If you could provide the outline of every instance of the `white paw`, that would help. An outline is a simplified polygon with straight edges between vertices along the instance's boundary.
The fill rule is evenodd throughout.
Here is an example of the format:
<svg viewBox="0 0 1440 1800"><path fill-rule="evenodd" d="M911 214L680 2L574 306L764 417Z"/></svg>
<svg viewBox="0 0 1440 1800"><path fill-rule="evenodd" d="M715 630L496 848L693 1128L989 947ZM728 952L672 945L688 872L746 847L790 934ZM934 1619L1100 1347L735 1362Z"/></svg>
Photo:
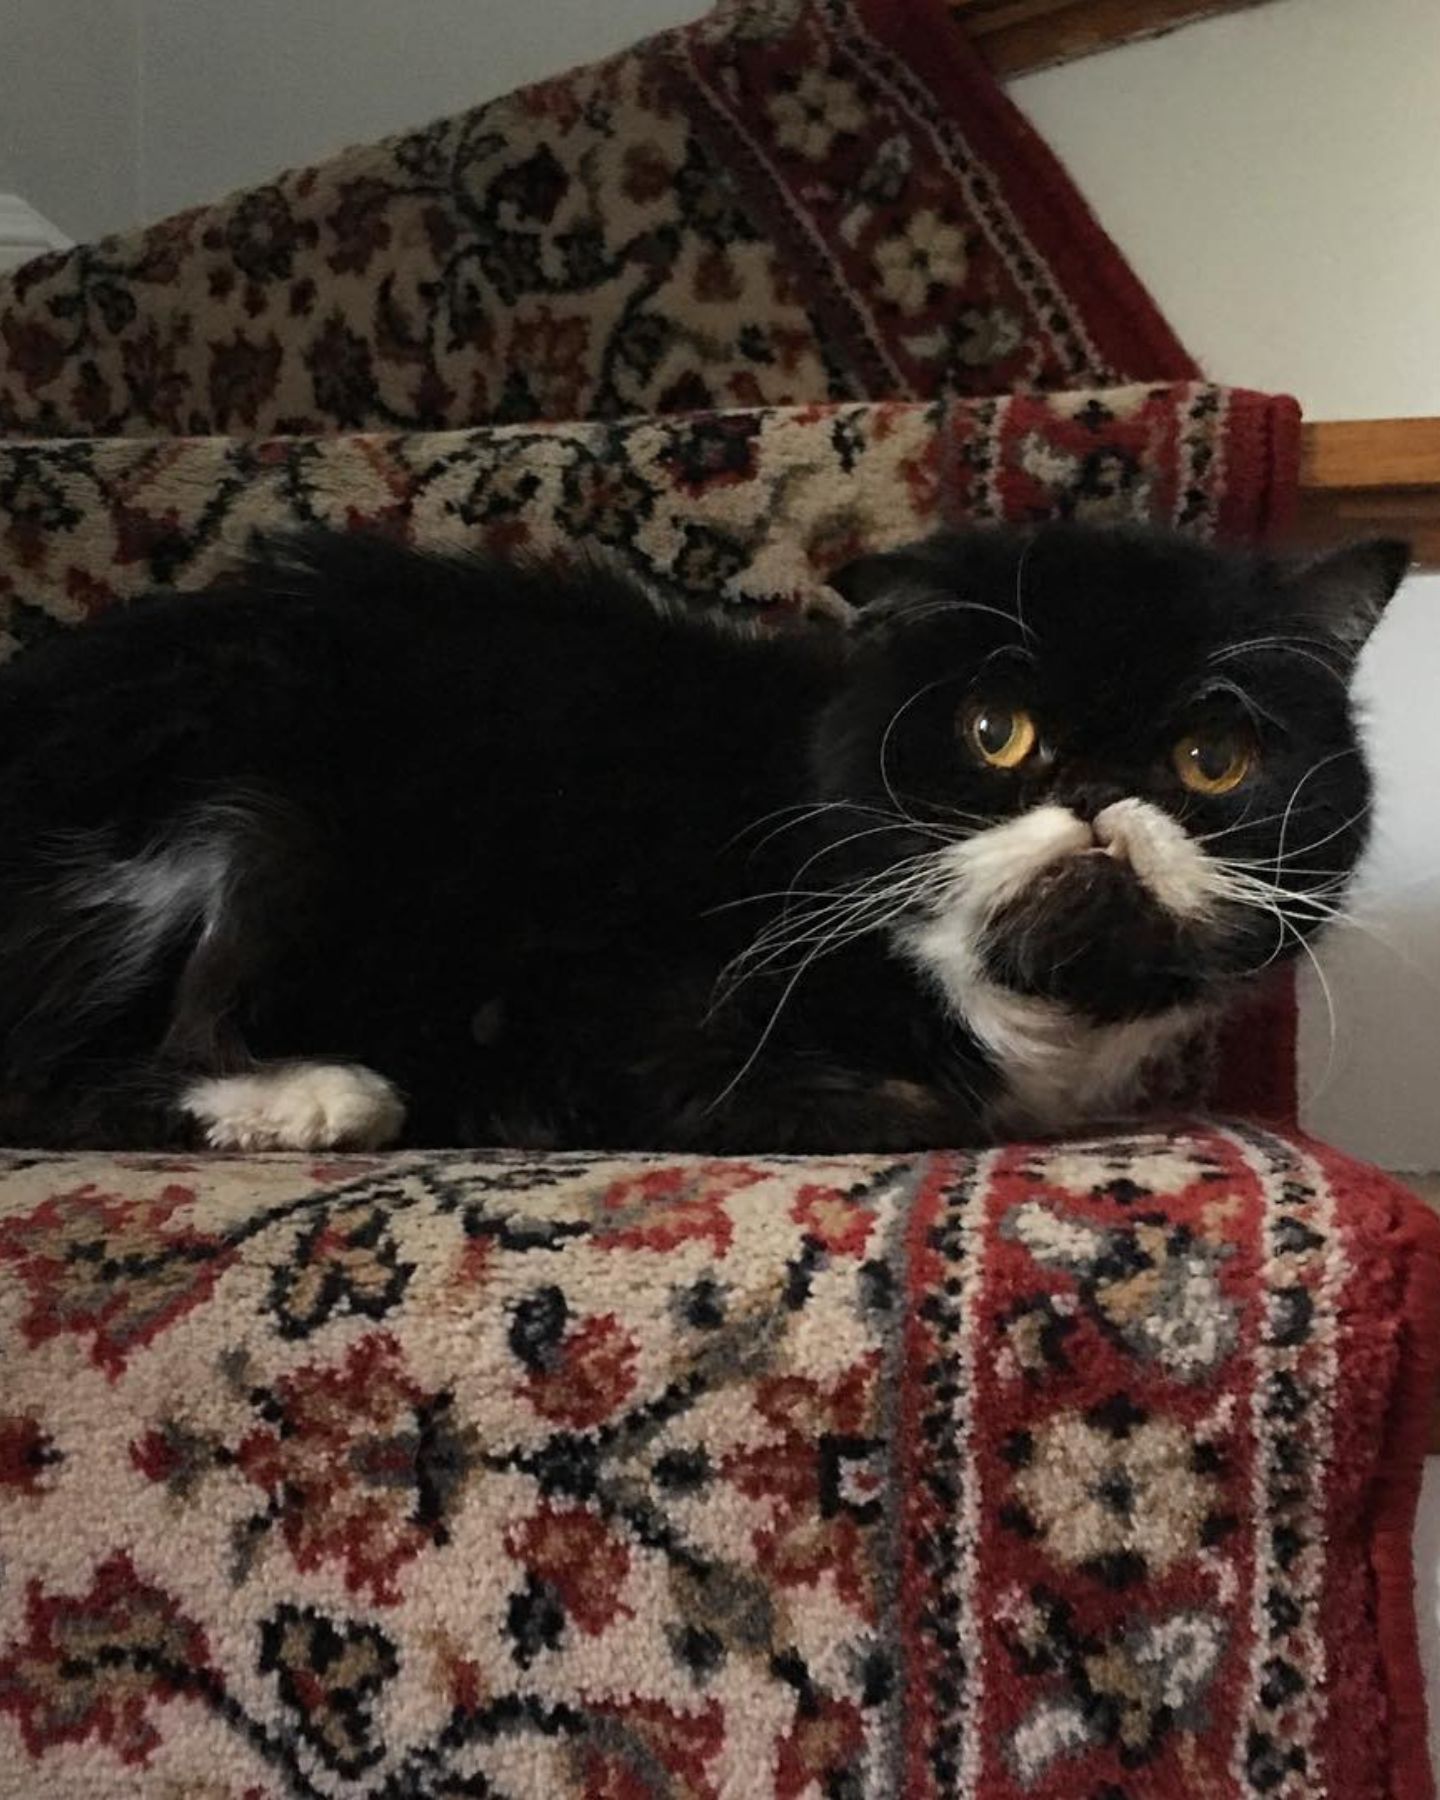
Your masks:
<svg viewBox="0 0 1440 1800"><path fill-rule="evenodd" d="M298 1062L264 1068L242 1075L203 1079L182 1094L181 1108L201 1123L206 1141L211 1148L249 1151L347 1149L375 1150L396 1139L404 1122L405 1106L391 1083L364 1066Z"/></svg>

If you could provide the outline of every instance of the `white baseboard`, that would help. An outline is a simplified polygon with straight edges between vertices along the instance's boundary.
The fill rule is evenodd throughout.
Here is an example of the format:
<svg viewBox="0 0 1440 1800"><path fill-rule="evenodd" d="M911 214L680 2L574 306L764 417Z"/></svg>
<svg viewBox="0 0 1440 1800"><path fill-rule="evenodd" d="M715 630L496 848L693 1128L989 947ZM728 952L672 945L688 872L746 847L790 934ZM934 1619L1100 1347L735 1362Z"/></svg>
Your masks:
<svg viewBox="0 0 1440 1800"><path fill-rule="evenodd" d="M71 240L52 223L17 195L0 193L0 275L49 250L69 248Z"/></svg>

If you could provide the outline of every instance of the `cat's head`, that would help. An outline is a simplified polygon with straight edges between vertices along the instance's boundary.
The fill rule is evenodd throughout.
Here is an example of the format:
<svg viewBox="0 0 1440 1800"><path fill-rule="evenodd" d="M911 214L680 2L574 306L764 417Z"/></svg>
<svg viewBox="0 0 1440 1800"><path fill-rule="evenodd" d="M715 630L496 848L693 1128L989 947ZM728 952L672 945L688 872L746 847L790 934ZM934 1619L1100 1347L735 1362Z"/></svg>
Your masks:
<svg viewBox="0 0 1440 1800"><path fill-rule="evenodd" d="M1302 564L1225 551L1162 533L1057 525L1026 533L1002 530L940 535L908 549L862 558L831 578L856 610L850 680L824 718L815 750L820 798L836 802L827 857L855 886L862 918L879 921L961 1008L977 983L1056 1002L1097 1021L1143 1018L1211 1001L1240 978L1293 954L1335 910L1366 841L1370 785L1348 694L1355 658L1409 564L1407 545L1378 539Z"/></svg>

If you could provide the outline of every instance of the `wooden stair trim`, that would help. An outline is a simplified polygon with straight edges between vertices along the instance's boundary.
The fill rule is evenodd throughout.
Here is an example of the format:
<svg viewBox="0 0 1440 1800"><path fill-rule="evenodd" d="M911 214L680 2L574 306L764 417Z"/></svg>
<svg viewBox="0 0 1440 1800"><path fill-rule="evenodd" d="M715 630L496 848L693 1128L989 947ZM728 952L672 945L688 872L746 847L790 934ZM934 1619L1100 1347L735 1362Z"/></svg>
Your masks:
<svg viewBox="0 0 1440 1800"><path fill-rule="evenodd" d="M1387 419L1315 422L1303 426L1302 481L1306 487L1329 490L1349 490L1380 487L1425 489L1440 485L1440 416Z"/></svg>
<svg viewBox="0 0 1440 1800"><path fill-rule="evenodd" d="M1353 421L1310 422L1303 426L1297 537L1303 543L1320 546L1370 535L1400 535L1414 544L1417 568L1440 571L1440 417L1417 417Z"/></svg>
<svg viewBox="0 0 1440 1800"><path fill-rule="evenodd" d="M1213 16L1264 4L1267 0L947 0L952 14L965 27L994 72L1006 79L1087 56L1135 40L1159 35Z"/></svg>

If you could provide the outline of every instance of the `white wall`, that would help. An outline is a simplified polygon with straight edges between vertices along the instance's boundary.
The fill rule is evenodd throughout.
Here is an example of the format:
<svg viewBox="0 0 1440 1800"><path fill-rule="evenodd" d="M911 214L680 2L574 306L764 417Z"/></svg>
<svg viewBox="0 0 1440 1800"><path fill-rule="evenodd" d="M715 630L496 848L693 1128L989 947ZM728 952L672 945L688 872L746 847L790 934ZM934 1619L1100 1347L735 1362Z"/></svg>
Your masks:
<svg viewBox="0 0 1440 1800"><path fill-rule="evenodd" d="M1283 0L1018 82L1013 95L1066 162L1183 340L1205 365L1233 383L1297 393L1313 416L1335 418L1440 414L1440 333L1434 296L1440 286L1440 6L1433 0Z"/></svg>
<svg viewBox="0 0 1440 1800"><path fill-rule="evenodd" d="M74 239L82 239L136 220L143 211L139 188L139 0L0 0L0 191L23 195Z"/></svg>
<svg viewBox="0 0 1440 1800"><path fill-rule="evenodd" d="M1316 973L1306 970L1302 1011L1301 1082L1306 1122L1319 1136L1396 1170L1440 1169L1440 576L1411 579L1366 653L1359 685L1377 777L1374 837L1356 900L1354 923L1334 930L1317 957L1332 997L1327 1009Z"/></svg>
<svg viewBox="0 0 1440 1800"><path fill-rule="evenodd" d="M78 241L207 200L343 147L456 111L568 66L611 53L643 35L706 11L705 0L384 0L0 0L0 192L17 192Z"/></svg>
<svg viewBox="0 0 1440 1800"><path fill-rule="evenodd" d="M612 52L648 33L707 11L705 0L394 0L139 0L143 21L143 128L138 177L143 210L150 217L211 198L289 166L464 108L565 68Z"/></svg>

